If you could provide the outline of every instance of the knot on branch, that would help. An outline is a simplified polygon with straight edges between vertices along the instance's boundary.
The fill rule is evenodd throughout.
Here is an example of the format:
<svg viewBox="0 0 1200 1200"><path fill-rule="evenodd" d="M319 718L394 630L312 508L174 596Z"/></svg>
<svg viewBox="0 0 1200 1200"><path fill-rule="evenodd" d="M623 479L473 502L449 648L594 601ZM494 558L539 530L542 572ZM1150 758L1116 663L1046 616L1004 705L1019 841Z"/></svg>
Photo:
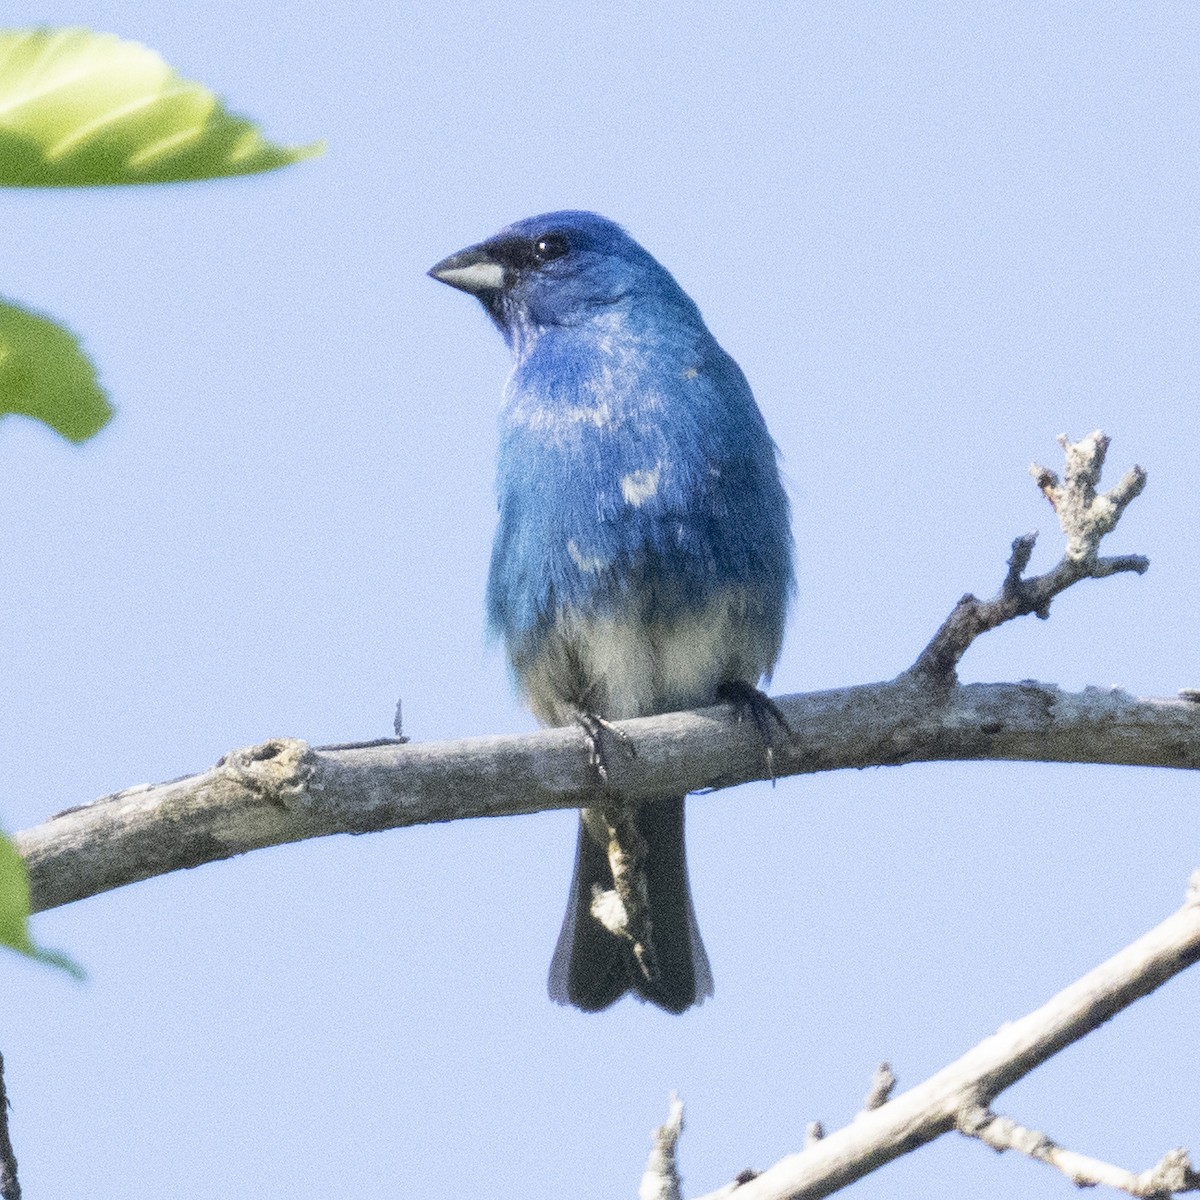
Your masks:
<svg viewBox="0 0 1200 1200"><path fill-rule="evenodd" d="M216 768L234 777L236 781L259 797L290 810L306 793L316 767L316 757L310 745L302 739L282 737L272 739L258 745L234 751L220 759Z"/></svg>

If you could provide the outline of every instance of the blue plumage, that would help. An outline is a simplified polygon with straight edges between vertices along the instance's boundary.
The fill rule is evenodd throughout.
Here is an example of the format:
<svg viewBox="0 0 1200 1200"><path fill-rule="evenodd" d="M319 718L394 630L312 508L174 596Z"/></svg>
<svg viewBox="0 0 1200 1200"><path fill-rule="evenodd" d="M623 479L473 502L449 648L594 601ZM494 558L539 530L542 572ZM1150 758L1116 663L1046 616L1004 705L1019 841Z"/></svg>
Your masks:
<svg viewBox="0 0 1200 1200"><path fill-rule="evenodd" d="M778 475L776 452L742 372L710 335L697 309L668 272L618 226L594 214L571 211L529 218L433 267L431 275L478 296L515 355L502 406L498 477L499 520L488 583L488 625L504 639L517 684L541 721L560 726L590 715L618 719L714 703L722 687L755 688L777 659L792 579L788 506ZM585 809L571 903L552 970L551 995L589 1010L604 1007L627 990L677 1012L711 993L711 976L691 911L682 843L683 799L674 796L641 804L637 824L649 847L646 870L658 976L649 979L624 944L592 915L592 898L613 885L595 813Z"/></svg>

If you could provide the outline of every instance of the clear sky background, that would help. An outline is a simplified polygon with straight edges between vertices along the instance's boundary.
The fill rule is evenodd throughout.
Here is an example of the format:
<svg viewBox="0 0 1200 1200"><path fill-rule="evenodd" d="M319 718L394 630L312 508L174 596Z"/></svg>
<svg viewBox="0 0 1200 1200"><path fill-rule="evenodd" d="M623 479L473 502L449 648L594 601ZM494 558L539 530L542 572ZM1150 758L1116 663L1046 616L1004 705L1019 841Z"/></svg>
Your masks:
<svg viewBox="0 0 1200 1200"><path fill-rule="evenodd" d="M591 208L621 222L675 274L749 378L779 446L793 502L800 588L772 690L783 693L885 679L906 668L963 591L995 592L1014 535L1040 528L1039 569L1059 556L1058 526L1025 467L1061 464L1056 434L1110 433L1110 482L1135 461L1150 477L1107 549L1150 556L1150 573L1085 584L970 650L964 678L1121 686L1144 696L1200 685L1196 623L1200 336L1200 9L1193 3L649 3L361 4L47 2L8 10L8 24L81 24L145 42L285 143L329 139L326 157L270 176L189 186L0 196L0 293L64 320L83 337L119 410L109 429L79 450L23 419L0 424L0 817L13 830L125 786L203 770L228 750L284 734L326 743L388 734L397 696L414 739L532 730L483 631L483 592L494 514L495 416L508 353L476 302L424 277L429 264L518 218L558 207ZM1177 907L1200 856L1195 777L1151 770L970 764L877 769L757 785L689 801L688 857L717 992L700 1010L675 1018L631 1002L589 1017L549 1002L544 979L567 895L576 819L566 812L308 842L139 884L36 918L35 935L86 964L86 984L11 958L0 962L0 1030L25 1193L33 1197L632 1196L672 1088L689 1104L681 1166L692 1195L799 1148L806 1122L850 1120L882 1058L908 1087L1039 1003ZM1200 976L1193 971L1000 1097L997 1108L1075 1148L1139 1170L1179 1143L1199 1150ZM856 1186L860 1197L1066 1198L1071 1185L1047 1169L950 1136Z"/></svg>

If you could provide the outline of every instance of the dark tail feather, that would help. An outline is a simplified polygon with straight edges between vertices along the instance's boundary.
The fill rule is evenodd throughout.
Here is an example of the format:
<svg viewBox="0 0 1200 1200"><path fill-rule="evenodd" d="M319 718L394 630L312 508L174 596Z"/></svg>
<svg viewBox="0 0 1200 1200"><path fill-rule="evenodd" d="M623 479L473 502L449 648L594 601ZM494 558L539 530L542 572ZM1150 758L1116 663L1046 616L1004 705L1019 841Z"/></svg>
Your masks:
<svg viewBox="0 0 1200 1200"><path fill-rule="evenodd" d="M646 869L653 946L657 957L659 978L648 982L635 961L630 943L608 931L590 913L594 887L611 890L613 882L605 848L595 841L581 821L575 869L568 907L550 969L549 990L552 1000L591 1012L605 1009L629 990L672 1013L680 1013L713 993L712 976L691 905L684 841L684 797L669 797L641 803L636 814L637 829L647 844Z"/></svg>

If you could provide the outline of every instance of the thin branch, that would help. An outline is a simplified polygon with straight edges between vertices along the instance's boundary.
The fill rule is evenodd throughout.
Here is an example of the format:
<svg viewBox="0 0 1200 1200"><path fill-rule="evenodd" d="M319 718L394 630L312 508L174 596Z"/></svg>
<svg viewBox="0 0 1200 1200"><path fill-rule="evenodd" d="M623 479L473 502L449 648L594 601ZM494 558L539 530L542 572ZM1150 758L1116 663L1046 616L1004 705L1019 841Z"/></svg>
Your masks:
<svg viewBox="0 0 1200 1200"><path fill-rule="evenodd" d="M1146 472L1136 465L1107 493L1097 494L1096 489L1110 440L1098 430L1075 444L1062 435L1058 439L1066 458L1065 483L1051 470L1034 464L1029 470L1055 510L1067 542L1065 554L1052 570L1040 576L1024 578L1038 535L1030 533L1014 539L1005 579L997 596L985 602L970 594L964 596L913 665L914 675L953 682L957 665L976 637L1012 619L1032 613L1046 620L1053 597L1081 580L1132 571L1142 575L1149 567L1148 559L1134 555L1100 558L1099 541L1114 528L1126 507L1145 488Z"/></svg>
<svg viewBox="0 0 1200 1200"><path fill-rule="evenodd" d="M21 1200L21 1191L17 1171L17 1164L8 1126L8 1114L11 1107L4 1082L4 1062L0 1054L0 1200Z"/></svg>
<svg viewBox="0 0 1200 1200"><path fill-rule="evenodd" d="M1090 1033L1141 997L1149 994L1200 959L1200 870L1191 879L1185 904L1166 920L1031 1013L1005 1025L954 1062L920 1084L871 1111L861 1112L851 1123L777 1163L737 1189L738 1200L810 1200L832 1194L896 1158L966 1123L1002 1092L1058 1052Z"/></svg>
<svg viewBox="0 0 1200 1200"><path fill-rule="evenodd" d="M1179 1148L1170 1151L1154 1166L1138 1174L1091 1157L1071 1151L1057 1144L1044 1133L1028 1129L1005 1117L998 1116L983 1106L971 1106L960 1113L958 1123L959 1131L982 1142L998 1152L1014 1150L1054 1167L1079 1187L1102 1185L1142 1198L1166 1197L1200 1189L1200 1177L1192 1169L1187 1151Z"/></svg>

